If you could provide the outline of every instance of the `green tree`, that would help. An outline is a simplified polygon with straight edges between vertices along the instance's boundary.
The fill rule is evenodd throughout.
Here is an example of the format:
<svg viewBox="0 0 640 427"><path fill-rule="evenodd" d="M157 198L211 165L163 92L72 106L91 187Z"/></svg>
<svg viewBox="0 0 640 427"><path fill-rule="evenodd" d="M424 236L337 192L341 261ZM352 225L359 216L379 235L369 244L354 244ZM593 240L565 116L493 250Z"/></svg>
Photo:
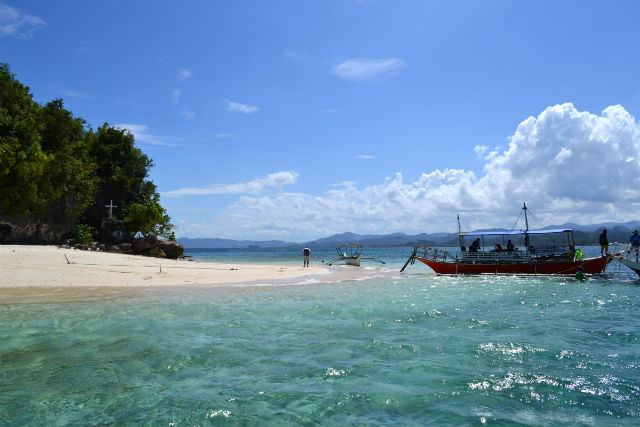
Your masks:
<svg viewBox="0 0 640 427"><path fill-rule="evenodd" d="M42 192L49 194L54 206L61 215L76 217L84 211L93 201L96 185L95 171L96 165L89 156L87 140L88 136L91 132L86 126L86 122L80 118L74 118L71 112L64 109L62 100L58 99L47 103L40 111L39 121L41 125L41 147L47 158L47 165L41 184Z"/></svg>
<svg viewBox="0 0 640 427"><path fill-rule="evenodd" d="M127 207L124 219L124 223L126 228L129 233L133 234L140 232L145 235L159 235L169 238L171 234L170 232L173 227L170 223L170 219L166 212L159 203L159 197L156 192L151 199L147 199L140 202L133 202Z"/></svg>
<svg viewBox="0 0 640 427"><path fill-rule="evenodd" d="M0 217L27 217L38 223L61 224L70 231L73 224L81 223L99 230L107 214L104 205L112 199L119 207L117 213L122 218L129 233L157 234L168 238L173 227L167 214L160 204L156 187L147 175L153 163L135 144L133 135L128 131L114 128L106 124L94 131L89 128L83 119L74 117L72 113L64 108L62 100L56 99L42 106L34 102L28 88L20 83L11 72L8 65L0 63L0 190Z"/></svg>
<svg viewBox="0 0 640 427"><path fill-rule="evenodd" d="M105 217L106 210L104 206L112 200L117 205L120 213L119 217L124 221L127 231L131 234L140 233L167 236L173 226L165 210L161 207L155 185L148 178L148 171L153 166L153 162L140 149L136 147L134 137L129 131L112 127L106 123L92 135L89 153L96 165L97 189L94 206L89 208L86 212L85 217L86 222L98 228Z"/></svg>
<svg viewBox="0 0 640 427"><path fill-rule="evenodd" d="M10 71L7 64L0 64L0 189L0 215L26 215L43 212L48 208L49 198L41 191L40 184L48 159L41 149L40 143L41 137L38 131L37 114L39 107L33 100L28 87L22 85Z"/></svg>

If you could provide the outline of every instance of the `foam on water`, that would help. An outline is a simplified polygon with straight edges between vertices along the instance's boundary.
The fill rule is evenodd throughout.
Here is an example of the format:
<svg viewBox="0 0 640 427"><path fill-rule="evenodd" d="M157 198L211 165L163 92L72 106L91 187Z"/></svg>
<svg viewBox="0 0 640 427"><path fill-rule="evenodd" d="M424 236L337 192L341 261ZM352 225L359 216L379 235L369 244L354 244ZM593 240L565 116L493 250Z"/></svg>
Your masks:
<svg viewBox="0 0 640 427"><path fill-rule="evenodd" d="M613 267L608 274L581 283L570 278L514 277L443 277L416 269L406 274L360 269L375 279L345 278L338 282L315 281L293 285L235 286L222 288L125 294L103 299L65 303L0 305L0 425L327 425L638 425L640 412L640 281Z"/></svg>

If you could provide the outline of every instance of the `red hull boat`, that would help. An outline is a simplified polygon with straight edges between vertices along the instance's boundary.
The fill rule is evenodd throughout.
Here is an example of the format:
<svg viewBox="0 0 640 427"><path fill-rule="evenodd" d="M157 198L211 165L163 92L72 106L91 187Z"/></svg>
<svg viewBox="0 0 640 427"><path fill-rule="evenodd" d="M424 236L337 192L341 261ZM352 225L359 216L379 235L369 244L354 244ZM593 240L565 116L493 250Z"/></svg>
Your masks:
<svg viewBox="0 0 640 427"><path fill-rule="evenodd" d="M527 259L507 259L496 257L492 259L486 257L481 260L459 259L455 261L447 261L428 258L423 255L417 254L415 258L430 267L438 274L512 274L535 275L574 275L580 271L586 274L597 274L603 272L607 265L613 258L609 256L593 258L587 258L580 261L569 259L545 259L541 257L531 257ZM428 251L434 248L423 248Z"/></svg>
<svg viewBox="0 0 640 427"><path fill-rule="evenodd" d="M573 228L529 230L526 203L523 208L525 225L525 229L505 231L462 232L459 225L459 242L461 250L457 252L429 247L416 246L413 253L400 271L404 271L407 265L417 260L428 266L438 274L485 274L538 275L573 275L577 273L592 274L602 273L614 257L610 255L584 259L581 251L575 249ZM476 238L467 252L463 242L466 237ZM488 241L491 244L496 243L495 249L489 250L482 249ZM522 249L516 248L511 239L524 243ZM503 250L499 240L503 242L508 237L507 250ZM533 238L537 239L537 247L531 244Z"/></svg>

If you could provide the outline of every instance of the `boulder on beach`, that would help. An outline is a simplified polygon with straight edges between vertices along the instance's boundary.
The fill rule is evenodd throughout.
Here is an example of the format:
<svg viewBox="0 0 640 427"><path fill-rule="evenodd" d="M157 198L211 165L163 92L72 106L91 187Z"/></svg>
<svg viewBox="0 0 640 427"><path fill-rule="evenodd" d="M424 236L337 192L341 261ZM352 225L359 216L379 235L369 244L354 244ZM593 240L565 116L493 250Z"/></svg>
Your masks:
<svg viewBox="0 0 640 427"><path fill-rule="evenodd" d="M163 250L167 258L176 259L183 255L184 250L183 245L175 241L165 240L158 240L156 247L159 249Z"/></svg>

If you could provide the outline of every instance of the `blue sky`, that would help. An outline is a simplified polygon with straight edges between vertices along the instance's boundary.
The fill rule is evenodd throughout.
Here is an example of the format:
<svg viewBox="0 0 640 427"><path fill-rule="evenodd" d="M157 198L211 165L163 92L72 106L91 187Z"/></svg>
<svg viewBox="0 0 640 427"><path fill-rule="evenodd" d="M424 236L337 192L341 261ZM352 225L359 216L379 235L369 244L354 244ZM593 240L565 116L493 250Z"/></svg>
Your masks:
<svg viewBox="0 0 640 427"><path fill-rule="evenodd" d="M20 81L30 87L38 103L62 97L67 108L96 128L106 122L131 130L140 148L156 162L150 174L175 225L177 236L302 241L341 232L374 233L455 231L458 212L465 228L512 225L524 200L545 225L566 222L588 223L637 219L640 200L640 110L639 1L384 1L380 0L266 1L0 1L0 61L7 62Z"/></svg>

